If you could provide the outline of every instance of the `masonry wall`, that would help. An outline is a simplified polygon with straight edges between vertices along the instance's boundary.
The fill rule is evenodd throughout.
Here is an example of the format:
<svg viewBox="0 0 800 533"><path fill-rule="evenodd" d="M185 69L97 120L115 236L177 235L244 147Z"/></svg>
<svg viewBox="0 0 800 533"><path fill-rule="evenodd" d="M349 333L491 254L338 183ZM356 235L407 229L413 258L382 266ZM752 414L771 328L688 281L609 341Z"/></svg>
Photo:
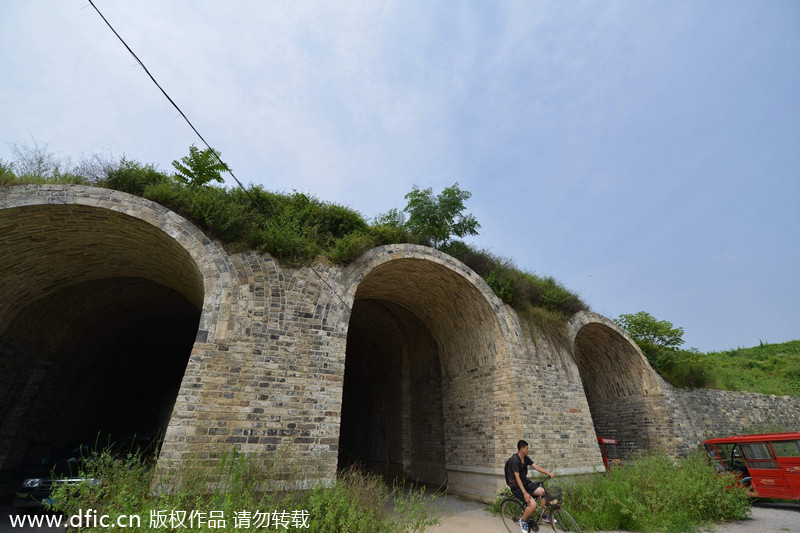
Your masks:
<svg viewBox="0 0 800 533"><path fill-rule="evenodd" d="M113 191L73 186L27 186L0 189L0 270L15 273L0 279L0 325L18 320L31 325L32 338L47 331L54 320L34 311L75 287L104 287L101 305L85 311L98 319L117 312L119 329L128 317L116 308L115 297L131 278L154 289L133 292L121 307L194 308L198 316L183 311L183 322L195 320L194 336L174 398L161 407L170 415L161 455L163 465L177 464L190 458L213 461L234 446L243 453L273 459L279 456L288 470L299 464L315 464L303 484L333 481L339 462L363 461L391 472L435 483L447 481L451 491L489 500L502 485L502 466L520 438L530 441L535 461L561 474L592 472L603 469L596 433L616 438L629 455L654 448L683 454L707 435L739 431L743 425L758 426L773 420L798 421L798 400L706 391L674 391L655 374L631 339L607 318L588 312L574 316L565 334L548 334L501 302L479 276L452 257L423 246L397 245L375 248L345 267L318 264L313 268L287 268L265 253L230 254L182 218L152 202ZM58 374L35 375L45 362L10 329L0 327L0 359L9 373L0 374L0 412L9 413L0 430L0 454L19 448L33 436L21 423L19 397L44 398L54 390L40 385ZM54 216L67 230L48 244L48 218ZM59 309L70 312L68 299L60 299ZM68 277L59 266L69 260Z"/></svg>
<svg viewBox="0 0 800 533"><path fill-rule="evenodd" d="M764 431L773 432L777 430L796 431L800 426L800 397L767 395L706 389L694 389L692 390L677 390L673 393L686 414L688 422L686 437L689 444L698 444L709 438Z"/></svg>
<svg viewBox="0 0 800 533"><path fill-rule="evenodd" d="M338 459L338 434L341 406L345 345L345 308L325 287L325 283L335 283L337 272L317 267L314 274L310 269L282 270L269 256L248 253L231 256L235 281L231 288L233 313L227 323L225 341L195 343L176 401L162 451L164 463L180 462L192 457L212 460L233 446L245 454L289 457L286 465L315 464L313 474L324 480L333 479Z"/></svg>

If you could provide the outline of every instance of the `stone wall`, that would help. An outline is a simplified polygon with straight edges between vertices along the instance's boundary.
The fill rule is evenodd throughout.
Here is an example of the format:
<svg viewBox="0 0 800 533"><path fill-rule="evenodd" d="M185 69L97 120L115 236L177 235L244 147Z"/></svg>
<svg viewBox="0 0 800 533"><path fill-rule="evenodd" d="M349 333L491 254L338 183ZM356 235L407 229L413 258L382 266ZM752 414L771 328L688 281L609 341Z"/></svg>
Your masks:
<svg viewBox="0 0 800 533"><path fill-rule="evenodd" d="M747 433L779 430L788 431L797 431L800 426L800 397L779 396L705 389L676 390L674 395L686 414L689 428L685 436L692 446L710 438Z"/></svg>
<svg viewBox="0 0 800 533"><path fill-rule="evenodd" d="M631 339L607 318L588 312L574 316L565 334L549 334L502 303L479 276L454 258L430 248L411 245L382 246L369 251L350 265L286 268L268 255L253 252L230 254L181 217L152 202L114 191L74 186L23 186L0 189L0 336L0 414L0 464L12 462L28 442L43 431L52 436L65 432L87 404L72 403L73 417L51 417L29 405L65 393L42 383L76 382L75 361L91 369L102 361L116 371L134 368L142 362L135 351L116 358L91 333L104 330L103 341L133 341L132 333L146 337L150 328L187 329L192 337L183 354L177 337L172 351L159 355L158 370L181 365L172 387L159 385L161 400L153 417L169 418L160 459L165 466L192 458L213 461L232 447L249 455L281 459L283 465L314 464L301 484L333 481L337 466L360 461L387 472L434 483L447 483L451 491L490 501L502 484L502 466L520 437L529 441L536 461L561 475L602 470L596 432L617 438L628 455L653 448L683 453L707 434L727 433L736 420L797 419L798 401L703 391L674 391L655 374ZM154 378L141 375L137 384L145 392L154 387ZM34 349L32 339L47 338L52 350ZM122 406L126 402L109 391L108 406ZM79 294L93 305L82 306L67 295ZM100 375L100 382L115 381L120 372Z"/></svg>

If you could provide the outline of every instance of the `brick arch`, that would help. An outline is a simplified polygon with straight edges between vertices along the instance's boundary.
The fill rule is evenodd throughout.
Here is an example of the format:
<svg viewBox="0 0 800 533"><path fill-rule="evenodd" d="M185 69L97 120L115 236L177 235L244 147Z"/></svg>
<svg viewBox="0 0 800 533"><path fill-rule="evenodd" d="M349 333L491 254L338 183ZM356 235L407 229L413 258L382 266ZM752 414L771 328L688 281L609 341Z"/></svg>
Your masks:
<svg viewBox="0 0 800 533"><path fill-rule="evenodd" d="M31 440L49 440L58 446L60 439L88 439L99 432L123 432L122 424L113 421L115 411L142 426L165 429L194 339L201 342L224 338L230 305L231 270L226 253L187 221L154 202L113 190L67 185L26 185L0 188L0 338L0 354L5 370L0 377L0 465L12 462ZM136 394L139 384L116 379L120 372L141 373L140 380L164 384L150 396L159 396L149 409L145 400L138 410L124 393ZM147 354L124 350L135 344L182 355L149 360ZM98 382L109 391L106 398L98 397L79 382L104 372ZM139 364L128 365L117 353L136 358ZM111 346L123 351L107 353ZM115 373L107 369L123 365Z"/></svg>
<svg viewBox="0 0 800 533"><path fill-rule="evenodd" d="M575 350L575 357L590 401L636 395L662 394L662 382L648 362L637 345L622 328L604 316L594 313L583 311L577 314L570 320L569 327Z"/></svg>
<svg viewBox="0 0 800 533"><path fill-rule="evenodd" d="M503 384L511 373L509 346L515 342L513 319L502 302L476 273L452 257L428 247L405 244L379 247L367 252L345 271L342 298L352 304L352 313L348 320L348 341L343 409L347 409L350 366L358 352L373 365L388 365L386 372L399 380L386 380L393 390L379 389L375 395L390 394L384 409L389 417L393 411L404 428L400 434L386 436L386 462L405 466L405 474L425 481L440 483L446 477L452 490L469 493L475 466L495 466L507 452L505 444L521 431L517 424L508 422L510 405L516 406L513 396ZM346 412L343 416L343 445L348 437ZM373 413L377 424L383 415Z"/></svg>
<svg viewBox="0 0 800 533"><path fill-rule="evenodd" d="M653 447L649 436L641 428L646 420L661 418L666 384L653 369L636 344L625 331L608 318L592 312L582 311L573 316L568 325L573 345L575 361L579 371L592 416L596 432L601 435L616 438L624 451L630 453L647 450Z"/></svg>
<svg viewBox="0 0 800 533"><path fill-rule="evenodd" d="M114 190L72 185L24 185L3 188L0 192L0 237L4 251L0 270L9 273L0 288L0 319L4 318L21 299L36 299L79 278L85 280L102 278L111 273L116 277L143 277L170 288L183 295L202 311L199 328L206 339L225 338L226 330L217 326L230 320L230 289L233 268L225 251L189 222L168 209L152 201ZM68 257L53 268L46 258ZM17 268L18 261L24 261L25 268Z"/></svg>

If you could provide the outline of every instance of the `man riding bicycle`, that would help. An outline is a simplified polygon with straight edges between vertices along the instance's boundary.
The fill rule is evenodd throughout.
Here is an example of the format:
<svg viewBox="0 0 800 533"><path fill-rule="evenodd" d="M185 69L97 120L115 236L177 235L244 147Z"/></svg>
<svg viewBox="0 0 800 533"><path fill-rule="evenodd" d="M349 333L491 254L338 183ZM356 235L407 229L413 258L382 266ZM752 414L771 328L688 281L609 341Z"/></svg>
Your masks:
<svg viewBox="0 0 800 533"><path fill-rule="evenodd" d="M551 478L555 475L536 464L528 455L529 445L524 439L517 442L518 452L512 455L505 464L505 479L513 494L520 500L525 502L526 508L519 524L522 532L528 532L527 520L537 507L535 499L545 495L545 490L540 483L527 480L528 466L532 466L537 471ZM547 505L545 500L542 505Z"/></svg>

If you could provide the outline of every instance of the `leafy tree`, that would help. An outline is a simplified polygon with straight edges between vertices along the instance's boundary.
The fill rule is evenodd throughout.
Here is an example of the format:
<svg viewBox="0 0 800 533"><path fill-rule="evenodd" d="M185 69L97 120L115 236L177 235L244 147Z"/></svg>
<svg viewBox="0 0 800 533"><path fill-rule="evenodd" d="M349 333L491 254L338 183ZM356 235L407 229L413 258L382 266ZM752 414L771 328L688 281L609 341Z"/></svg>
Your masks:
<svg viewBox="0 0 800 533"><path fill-rule="evenodd" d="M406 227L414 234L419 236L436 248L447 244L453 235L460 237L478 234L477 229L481 226L472 214L463 214L465 207L464 202L472 196L470 192L461 190L457 183L443 190L438 196L434 196L432 188L421 190L414 184L412 191L404 196L408 202L403 211L410 215L405 223ZM400 220L396 213L391 212L386 216Z"/></svg>
<svg viewBox="0 0 800 533"><path fill-rule="evenodd" d="M221 176L221 172L229 172L230 168L219 159L220 152L211 149L199 150L196 146L192 145L189 149L189 155L182 158L180 162L176 160L171 163L178 172L173 176L176 181L197 188L205 185L212 180L221 183L225 182Z"/></svg>
<svg viewBox="0 0 800 533"><path fill-rule="evenodd" d="M622 314L613 322L624 328L646 355L652 355L663 350L676 351L684 342L683 338L684 328L676 327L670 322L665 320L660 321L645 311L641 311L633 314Z"/></svg>
<svg viewBox="0 0 800 533"><path fill-rule="evenodd" d="M392 208L387 212L376 216L373 222L374 226L386 226L394 228L401 228L405 226L406 218L403 212L395 208Z"/></svg>
<svg viewBox="0 0 800 533"><path fill-rule="evenodd" d="M640 348L652 367L668 382L677 387L707 387L715 381L706 364L702 354L694 348L687 350L678 349L684 342L683 338L684 328L676 327L670 322L665 320L658 320L644 310L633 314L621 314L614 322L625 329Z"/></svg>

